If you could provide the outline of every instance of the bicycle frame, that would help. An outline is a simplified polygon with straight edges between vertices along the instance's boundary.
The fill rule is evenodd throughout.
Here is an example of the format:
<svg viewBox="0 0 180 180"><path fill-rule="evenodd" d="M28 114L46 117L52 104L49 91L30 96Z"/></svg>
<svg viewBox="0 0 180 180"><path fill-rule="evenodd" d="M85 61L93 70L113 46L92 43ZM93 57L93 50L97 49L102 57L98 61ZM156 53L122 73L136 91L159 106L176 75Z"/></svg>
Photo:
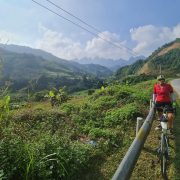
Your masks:
<svg viewBox="0 0 180 180"><path fill-rule="evenodd" d="M168 136L169 132L168 125L168 120L167 113L163 111L163 114L161 120L161 125L162 129L161 136L160 152L161 168L162 176L165 178L167 178L167 172L166 174L167 168L167 163L169 156L169 147Z"/></svg>
<svg viewBox="0 0 180 180"><path fill-rule="evenodd" d="M162 133L161 138L161 142L160 153L161 167L161 171L162 175L166 180L167 178L167 162L169 158L169 152L168 141L167 136Z"/></svg>

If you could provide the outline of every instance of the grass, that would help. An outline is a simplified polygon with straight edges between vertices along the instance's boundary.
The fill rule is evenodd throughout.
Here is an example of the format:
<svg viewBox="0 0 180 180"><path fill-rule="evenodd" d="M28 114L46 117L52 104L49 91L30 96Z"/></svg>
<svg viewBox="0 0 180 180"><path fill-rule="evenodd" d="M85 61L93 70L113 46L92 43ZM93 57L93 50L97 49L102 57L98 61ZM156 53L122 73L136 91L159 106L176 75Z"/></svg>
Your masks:
<svg viewBox="0 0 180 180"><path fill-rule="evenodd" d="M68 99L68 103L74 104L81 105L85 102L86 102L87 97L81 96L73 96L69 101Z"/></svg>
<svg viewBox="0 0 180 180"><path fill-rule="evenodd" d="M94 165L90 167L87 171L82 174L80 179L87 180L93 179L100 180L107 180L111 179L119 165L119 164L123 158L132 142L133 141L135 136L135 132L133 128L132 127L128 129L128 132L124 138L125 139L123 145L124 146L114 148L113 152L112 152L107 155L102 156L101 159L99 156L97 159L93 159L91 163Z"/></svg>
<svg viewBox="0 0 180 180"><path fill-rule="evenodd" d="M84 96L88 95L88 90L84 90L76 92L75 92L70 95L77 96Z"/></svg>
<svg viewBox="0 0 180 180"><path fill-rule="evenodd" d="M175 171L175 175L174 179L178 179L176 180L180 179L180 100L178 103L178 108L175 124L174 123L175 127L175 135L176 133L175 140L175 156L174 163Z"/></svg>

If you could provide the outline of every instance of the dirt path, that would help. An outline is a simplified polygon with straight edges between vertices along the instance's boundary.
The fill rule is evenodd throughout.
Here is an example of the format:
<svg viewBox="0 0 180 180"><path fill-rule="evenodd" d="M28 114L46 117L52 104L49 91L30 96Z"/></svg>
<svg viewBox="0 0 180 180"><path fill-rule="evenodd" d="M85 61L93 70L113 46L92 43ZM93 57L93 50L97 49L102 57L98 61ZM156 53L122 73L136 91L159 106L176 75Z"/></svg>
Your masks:
<svg viewBox="0 0 180 180"><path fill-rule="evenodd" d="M154 130L158 123L157 121L154 121L152 127L152 128L148 137L145 144L138 161L131 177L131 180L139 180L143 179L150 180L161 179L160 165L159 160L157 154L157 150L156 150L159 146L159 141L158 137L160 136L160 131L156 131Z"/></svg>

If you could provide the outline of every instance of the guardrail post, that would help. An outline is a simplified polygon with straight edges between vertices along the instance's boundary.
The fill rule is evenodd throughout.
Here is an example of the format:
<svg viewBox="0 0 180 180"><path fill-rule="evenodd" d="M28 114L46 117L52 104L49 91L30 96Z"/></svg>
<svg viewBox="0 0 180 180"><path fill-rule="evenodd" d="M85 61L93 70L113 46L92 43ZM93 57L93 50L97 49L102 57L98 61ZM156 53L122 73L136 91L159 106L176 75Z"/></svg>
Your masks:
<svg viewBox="0 0 180 180"><path fill-rule="evenodd" d="M137 117L136 130L136 137L138 133L140 128L141 128L141 127L143 123L143 118L141 117Z"/></svg>

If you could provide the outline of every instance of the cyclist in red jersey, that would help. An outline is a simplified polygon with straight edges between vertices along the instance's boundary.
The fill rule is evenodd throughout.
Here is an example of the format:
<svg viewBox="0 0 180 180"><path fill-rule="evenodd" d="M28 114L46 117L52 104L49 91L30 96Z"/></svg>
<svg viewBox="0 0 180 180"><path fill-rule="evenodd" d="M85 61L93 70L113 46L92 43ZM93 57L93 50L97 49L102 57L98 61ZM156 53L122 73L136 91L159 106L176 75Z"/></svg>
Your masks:
<svg viewBox="0 0 180 180"><path fill-rule="evenodd" d="M158 117L159 121L162 115L162 107L168 106L168 122L170 130L172 133L174 117L172 103L175 102L175 99L172 86L169 84L165 82L165 77L162 75L161 75L157 77L158 83L154 85L153 100L155 102L155 106L158 113ZM162 126L158 126L156 129L160 128Z"/></svg>

